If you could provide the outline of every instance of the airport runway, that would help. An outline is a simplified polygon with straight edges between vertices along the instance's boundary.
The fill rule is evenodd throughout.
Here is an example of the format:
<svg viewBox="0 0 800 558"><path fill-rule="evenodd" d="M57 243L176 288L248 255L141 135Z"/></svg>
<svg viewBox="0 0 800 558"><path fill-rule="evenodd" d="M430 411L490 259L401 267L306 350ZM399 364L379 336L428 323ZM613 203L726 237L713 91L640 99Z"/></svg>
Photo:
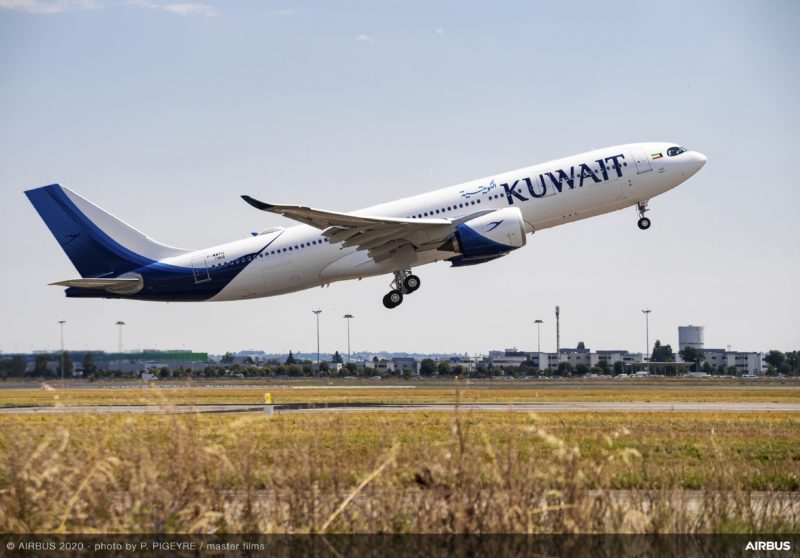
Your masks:
<svg viewBox="0 0 800 558"><path fill-rule="evenodd" d="M740 402L548 402L536 403L526 402L517 404L501 403L464 403L457 407L463 412L674 412L800 412L800 403ZM205 405L100 405L0 407L0 415L49 414L201 414L224 413L265 413L265 405L227 404L209 404ZM457 406L451 403L392 404L359 403L340 404L273 404L274 414L301 413L411 412L453 412Z"/></svg>

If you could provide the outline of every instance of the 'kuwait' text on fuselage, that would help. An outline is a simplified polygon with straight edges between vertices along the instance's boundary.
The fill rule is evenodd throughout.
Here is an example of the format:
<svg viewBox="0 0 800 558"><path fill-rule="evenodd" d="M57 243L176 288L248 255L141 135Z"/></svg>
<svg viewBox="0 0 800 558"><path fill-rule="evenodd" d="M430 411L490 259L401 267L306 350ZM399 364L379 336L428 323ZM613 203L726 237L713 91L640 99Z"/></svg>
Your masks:
<svg viewBox="0 0 800 558"><path fill-rule="evenodd" d="M576 173L576 166L571 166L568 173L562 169L547 172L537 175L533 181L530 177L516 180L511 184L505 183L501 184L504 190L509 205L513 204L515 198L521 201L527 201L531 198L525 197L517 188L523 189L521 183L526 186L529 194L534 198L540 198L546 196L548 189L547 177L553 188L561 194L565 182L570 189L575 189ZM582 187L586 179L591 179L594 184L610 180L609 169L617 175L613 178L622 178L622 166L619 162L625 158L623 154L619 154L607 158L594 160L599 166L599 171L595 171L587 164L583 163L578 166L578 187ZM602 177L598 177L598 172Z"/></svg>

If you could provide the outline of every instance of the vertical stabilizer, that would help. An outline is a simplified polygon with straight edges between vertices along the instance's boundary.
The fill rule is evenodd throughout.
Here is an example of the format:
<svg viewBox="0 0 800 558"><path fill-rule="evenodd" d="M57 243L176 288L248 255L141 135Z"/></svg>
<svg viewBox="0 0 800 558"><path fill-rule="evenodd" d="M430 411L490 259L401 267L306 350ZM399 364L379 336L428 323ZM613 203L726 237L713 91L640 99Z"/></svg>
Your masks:
<svg viewBox="0 0 800 558"><path fill-rule="evenodd" d="M187 251L162 244L150 238L73 192L56 184L29 190L25 193L60 245L82 277L102 277L119 275L168 257L179 255Z"/></svg>

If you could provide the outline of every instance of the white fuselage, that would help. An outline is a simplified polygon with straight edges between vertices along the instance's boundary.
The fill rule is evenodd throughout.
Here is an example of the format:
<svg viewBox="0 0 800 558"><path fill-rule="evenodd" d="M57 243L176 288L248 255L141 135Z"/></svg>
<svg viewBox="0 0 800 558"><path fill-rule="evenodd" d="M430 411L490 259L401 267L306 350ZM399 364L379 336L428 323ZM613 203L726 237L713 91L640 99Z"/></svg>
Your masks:
<svg viewBox="0 0 800 558"><path fill-rule="evenodd" d="M519 207L527 233L622 209L650 199L679 185L699 170L705 162L705 157L689 150L677 156L667 156L667 151L674 143L655 142L630 144L600 149L512 171L355 211L354 215L374 215L403 218L458 218L483 210ZM165 259L164 263L185 267L218 265L260 251L239 275L210 300L220 301L273 296L339 281L389 273L398 269L407 269L452 257L454 253L430 250L415 253L410 262L390 259L375 264L366 251L327 242L321 231L305 224L290 227L270 229L259 235Z"/></svg>

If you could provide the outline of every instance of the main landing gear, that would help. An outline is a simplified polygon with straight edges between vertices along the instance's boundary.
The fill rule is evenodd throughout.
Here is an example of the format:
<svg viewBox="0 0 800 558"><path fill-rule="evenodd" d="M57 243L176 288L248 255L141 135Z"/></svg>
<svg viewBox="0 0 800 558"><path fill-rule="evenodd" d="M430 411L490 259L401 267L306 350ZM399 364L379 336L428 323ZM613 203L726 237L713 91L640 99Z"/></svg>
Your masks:
<svg viewBox="0 0 800 558"><path fill-rule="evenodd" d="M644 200L637 204L637 210L640 217L638 221L638 227L642 230L647 230L651 226L651 222L649 218L645 217L645 213L649 210L647 206L648 204L648 200Z"/></svg>
<svg viewBox="0 0 800 558"><path fill-rule="evenodd" d="M392 290L383 297L383 303L385 307L391 309L397 307L402 303L404 295L412 293L420 287L420 280L418 276L412 274L410 270L394 271L394 279L391 285Z"/></svg>

